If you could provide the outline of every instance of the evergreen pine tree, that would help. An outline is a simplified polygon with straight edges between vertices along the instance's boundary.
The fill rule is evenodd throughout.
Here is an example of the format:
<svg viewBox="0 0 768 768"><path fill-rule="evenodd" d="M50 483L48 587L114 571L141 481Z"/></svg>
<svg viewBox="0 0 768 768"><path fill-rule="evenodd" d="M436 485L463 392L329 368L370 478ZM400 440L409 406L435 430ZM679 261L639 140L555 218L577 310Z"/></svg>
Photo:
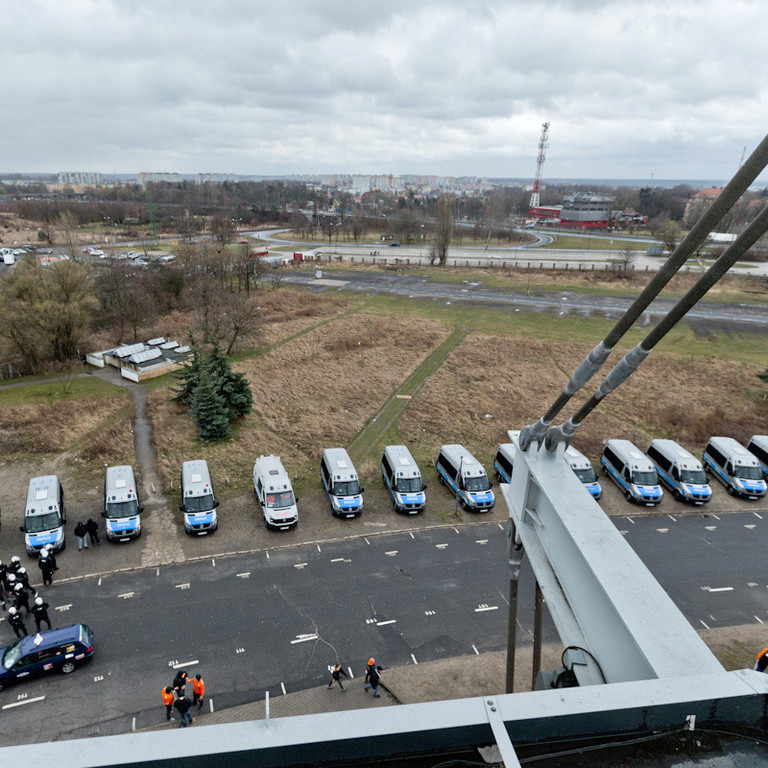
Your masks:
<svg viewBox="0 0 768 768"><path fill-rule="evenodd" d="M244 374L234 372L231 367L229 361L221 351L218 342L214 342L213 347L207 359L206 367L214 380L217 393L223 398L226 405L230 422L249 412L252 406L252 396L249 384Z"/></svg>
<svg viewBox="0 0 768 768"><path fill-rule="evenodd" d="M230 434L228 411L225 401L217 392L215 381L210 372L204 368L199 378L192 402L192 410L200 438L210 442L228 438Z"/></svg>
<svg viewBox="0 0 768 768"><path fill-rule="evenodd" d="M176 393L172 398L175 402L188 405L192 404L195 392L203 366L203 362L200 348L190 332L189 339L189 344L191 348L192 355L175 374L176 379L180 381L180 386L172 390Z"/></svg>

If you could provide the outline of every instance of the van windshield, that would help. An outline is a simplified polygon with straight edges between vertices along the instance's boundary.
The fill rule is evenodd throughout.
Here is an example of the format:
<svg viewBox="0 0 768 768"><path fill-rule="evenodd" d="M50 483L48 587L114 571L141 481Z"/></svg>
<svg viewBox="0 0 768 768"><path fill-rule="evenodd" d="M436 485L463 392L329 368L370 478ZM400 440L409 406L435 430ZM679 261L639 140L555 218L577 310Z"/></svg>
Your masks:
<svg viewBox="0 0 768 768"><path fill-rule="evenodd" d="M360 486L358 480L344 482L336 481L333 486L333 495L338 496L352 496L360 494Z"/></svg>
<svg viewBox="0 0 768 768"><path fill-rule="evenodd" d="M403 493L417 493L422 491L423 487L422 477L418 477L416 478L398 478L396 482L396 491Z"/></svg>
<svg viewBox="0 0 768 768"><path fill-rule="evenodd" d="M291 491L283 491L285 492L273 493L267 493L266 495L267 507L271 509L291 507L295 504L293 492Z"/></svg>
<svg viewBox="0 0 768 768"><path fill-rule="evenodd" d="M704 470L681 470L680 476L681 482L691 484L698 484L702 485L707 484L707 478Z"/></svg>
<svg viewBox="0 0 768 768"><path fill-rule="evenodd" d="M762 471L760 467L752 467L735 465L734 470L734 477L739 479L754 480L758 480L762 479Z"/></svg>
<svg viewBox="0 0 768 768"><path fill-rule="evenodd" d="M122 502L110 502L106 504L106 514L107 518L112 519L131 517L137 515L139 510L138 500L130 500Z"/></svg>
<svg viewBox="0 0 768 768"><path fill-rule="evenodd" d="M594 468L590 467L585 469L574 469L574 472L579 480L584 484L597 482L597 477Z"/></svg>
<svg viewBox="0 0 768 768"><path fill-rule="evenodd" d="M201 496L189 496L184 498L184 508L187 513L191 513L208 512L214 510L214 498L212 494L208 494Z"/></svg>
<svg viewBox="0 0 768 768"><path fill-rule="evenodd" d="M29 516L25 518L25 529L27 533L38 533L55 529L61 525L58 512L52 512L41 515Z"/></svg>
<svg viewBox="0 0 768 768"><path fill-rule="evenodd" d="M2 659L2 668L5 670L9 670L18 661L21 656L21 647L23 638L19 638L5 650Z"/></svg>
<svg viewBox="0 0 768 768"><path fill-rule="evenodd" d="M484 476L476 477L464 478L464 490L471 492L478 492L490 490L490 483L487 475L482 475Z"/></svg>
<svg viewBox="0 0 768 768"><path fill-rule="evenodd" d="M656 471L636 471L632 473L632 483L639 486L653 486L658 485L658 477Z"/></svg>

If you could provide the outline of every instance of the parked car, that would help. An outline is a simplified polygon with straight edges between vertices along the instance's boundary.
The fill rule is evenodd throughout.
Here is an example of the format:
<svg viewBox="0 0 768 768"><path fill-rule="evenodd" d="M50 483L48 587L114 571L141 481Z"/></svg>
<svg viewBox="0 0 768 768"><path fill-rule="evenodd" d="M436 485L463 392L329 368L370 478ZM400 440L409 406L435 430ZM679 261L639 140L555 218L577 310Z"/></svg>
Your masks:
<svg viewBox="0 0 768 768"><path fill-rule="evenodd" d="M90 627L84 624L74 624L39 633L35 635L31 634L18 639L10 645L0 650L0 690L10 685L28 678L53 672L72 673L77 665L92 657L94 650L94 634Z"/></svg>
<svg viewBox="0 0 768 768"><path fill-rule="evenodd" d="M391 241L393 242L388 243L389 247L399 247L400 245L401 244L397 241Z"/></svg>

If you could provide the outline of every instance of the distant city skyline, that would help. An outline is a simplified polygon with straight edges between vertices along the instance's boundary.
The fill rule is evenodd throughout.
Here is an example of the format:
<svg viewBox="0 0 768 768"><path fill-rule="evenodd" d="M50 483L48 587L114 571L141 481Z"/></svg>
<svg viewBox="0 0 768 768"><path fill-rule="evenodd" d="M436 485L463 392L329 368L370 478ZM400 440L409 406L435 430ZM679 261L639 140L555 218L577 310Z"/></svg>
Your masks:
<svg viewBox="0 0 768 768"><path fill-rule="evenodd" d="M766 29L764 6L759 0L635 0L562 0L543 4L512 0L391 0L387 3L295 0L255 6L246 0L226 0L216 5L196 0L74 0L70 3L33 0L2 4L6 36L3 47L3 138L0 162L9 172L63 170L129 173L147 171L277 176L336 173L534 178L541 123L551 123L544 179L729 179L768 129L768 94L762 29Z"/></svg>

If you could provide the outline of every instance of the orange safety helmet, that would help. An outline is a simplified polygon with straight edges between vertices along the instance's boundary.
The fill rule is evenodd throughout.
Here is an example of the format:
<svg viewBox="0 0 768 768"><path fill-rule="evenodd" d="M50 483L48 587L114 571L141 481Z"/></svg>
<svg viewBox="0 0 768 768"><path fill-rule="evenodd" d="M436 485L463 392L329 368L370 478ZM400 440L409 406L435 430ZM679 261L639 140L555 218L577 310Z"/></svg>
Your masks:
<svg viewBox="0 0 768 768"><path fill-rule="evenodd" d="M375 660L372 656L370 659L369 657L368 664L369 666L373 666L375 664Z"/></svg>

